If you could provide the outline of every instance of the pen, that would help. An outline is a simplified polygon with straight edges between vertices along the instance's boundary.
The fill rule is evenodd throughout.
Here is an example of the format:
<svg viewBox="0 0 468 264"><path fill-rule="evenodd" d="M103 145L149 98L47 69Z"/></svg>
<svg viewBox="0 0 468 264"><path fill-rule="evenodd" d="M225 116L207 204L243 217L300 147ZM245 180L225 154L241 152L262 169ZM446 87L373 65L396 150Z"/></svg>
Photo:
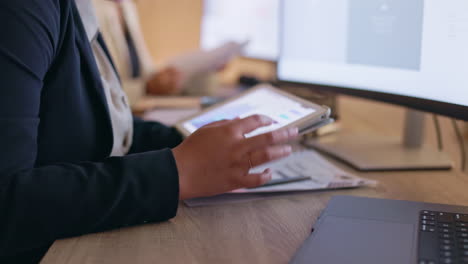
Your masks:
<svg viewBox="0 0 468 264"><path fill-rule="evenodd" d="M268 187L277 185L290 183L297 182L301 181L310 180L310 177L306 176L299 176L295 177L292 177L284 179L276 179L272 180L265 184L259 187Z"/></svg>

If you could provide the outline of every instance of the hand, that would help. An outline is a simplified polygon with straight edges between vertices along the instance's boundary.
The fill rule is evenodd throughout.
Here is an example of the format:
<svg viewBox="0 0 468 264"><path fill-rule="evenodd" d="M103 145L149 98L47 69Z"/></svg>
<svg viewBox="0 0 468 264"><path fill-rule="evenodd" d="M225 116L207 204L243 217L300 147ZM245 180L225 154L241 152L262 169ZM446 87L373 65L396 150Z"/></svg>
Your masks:
<svg viewBox="0 0 468 264"><path fill-rule="evenodd" d="M152 77L147 83L147 87L146 90L148 94L157 95L171 95L180 93L182 89L182 74L176 68L172 67L167 67L156 73Z"/></svg>
<svg viewBox="0 0 468 264"><path fill-rule="evenodd" d="M256 115L243 119L238 119L230 121L220 121L201 128L189 137L180 145L173 150L179 174L180 196L181 200L198 197L203 197L215 195L241 188L251 188L260 186L271 180L272 175L270 169L258 174L249 174L249 170L253 167L290 155L292 151L291 145L280 145L288 142L298 136L298 128L283 129L249 138L243 136L261 127L272 125L274 121L264 116Z"/></svg>

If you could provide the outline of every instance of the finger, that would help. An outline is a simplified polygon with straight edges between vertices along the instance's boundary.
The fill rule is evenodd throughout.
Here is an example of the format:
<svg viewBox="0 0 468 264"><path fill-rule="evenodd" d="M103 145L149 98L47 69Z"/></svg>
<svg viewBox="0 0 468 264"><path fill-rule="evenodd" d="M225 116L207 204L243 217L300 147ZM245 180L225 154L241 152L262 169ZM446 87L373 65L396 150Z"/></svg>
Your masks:
<svg viewBox="0 0 468 264"><path fill-rule="evenodd" d="M179 70L176 70L178 69L172 66L169 66L165 68L161 71L169 74L178 74L179 72Z"/></svg>
<svg viewBox="0 0 468 264"><path fill-rule="evenodd" d="M224 125L229 123L233 121L231 120L229 120L225 119L227 120L222 120L210 123L204 126L205 127L211 127Z"/></svg>
<svg viewBox="0 0 468 264"><path fill-rule="evenodd" d="M286 157L292 154L292 147L289 145L285 145L283 146L276 146L268 148L263 150L259 150L255 151L250 154L250 160L252 164L253 167L255 167L266 163Z"/></svg>
<svg viewBox="0 0 468 264"><path fill-rule="evenodd" d="M177 83L181 81L183 77L183 73L175 69L174 68L171 72L171 78Z"/></svg>
<svg viewBox="0 0 468 264"><path fill-rule="evenodd" d="M259 187L271 181L272 177L272 173L270 169L268 169L264 171L264 172L256 174L251 174L244 176L243 177L239 179L240 188L254 188Z"/></svg>
<svg viewBox="0 0 468 264"><path fill-rule="evenodd" d="M226 64L228 63L224 64L220 66L216 69L216 72L220 72L225 70L226 69L228 64Z"/></svg>
<svg viewBox="0 0 468 264"><path fill-rule="evenodd" d="M243 135L251 132L259 128L271 125L275 122L274 120L266 116L262 115L255 115L242 119L236 120L232 125L238 129L239 129L239 132Z"/></svg>
<svg viewBox="0 0 468 264"><path fill-rule="evenodd" d="M243 155L246 153L250 152L270 146L276 145L288 142L298 137L298 128L292 127L294 128L286 128L263 134L250 138L244 140L240 149L242 153L240 154Z"/></svg>

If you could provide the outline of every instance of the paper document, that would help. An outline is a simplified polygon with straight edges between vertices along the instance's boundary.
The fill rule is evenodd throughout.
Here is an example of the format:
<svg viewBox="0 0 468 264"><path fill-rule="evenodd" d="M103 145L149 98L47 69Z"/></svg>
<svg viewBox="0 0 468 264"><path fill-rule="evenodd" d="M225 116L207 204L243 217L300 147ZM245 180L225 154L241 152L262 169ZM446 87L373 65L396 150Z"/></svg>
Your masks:
<svg viewBox="0 0 468 264"><path fill-rule="evenodd" d="M169 62L169 66L175 67L182 75L185 81L186 81L197 75L211 72L215 72L219 70L224 66L232 59L236 56L240 55L248 43L229 42L215 49L208 51L198 51L175 57Z"/></svg>
<svg viewBox="0 0 468 264"><path fill-rule="evenodd" d="M378 182L358 177L337 167L313 150L303 150L292 154L292 155L286 158L257 167L251 170L252 173L258 173L263 171L264 169L269 168L273 171L273 180L278 179L284 179L289 177L306 176L311 178L309 180L252 189L242 189L234 191L228 194L213 197L194 199L184 202L189 206L199 206L238 202L243 202L267 198L275 195L303 191L332 190L346 188L355 188L365 186L375 186Z"/></svg>
<svg viewBox="0 0 468 264"><path fill-rule="evenodd" d="M282 192L294 191L317 190L330 189L349 188L375 184L376 183L356 176L337 167L328 161L315 151L309 150L297 152L286 158L281 160L272 162L262 166L252 169L250 173L260 173L269 167L273 172L273 179L286 179L292 177L303 176L310 177L310 180L272 186L255 188L256 189L244 189L233 191L236 193L249 193Z"/></svg>

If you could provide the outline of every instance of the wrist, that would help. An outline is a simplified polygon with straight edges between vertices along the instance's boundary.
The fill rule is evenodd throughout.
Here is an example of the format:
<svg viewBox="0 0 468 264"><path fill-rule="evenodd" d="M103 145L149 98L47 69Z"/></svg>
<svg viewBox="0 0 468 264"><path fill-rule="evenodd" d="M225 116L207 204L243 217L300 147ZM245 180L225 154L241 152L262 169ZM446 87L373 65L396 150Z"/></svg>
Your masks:
<svg viewBox="0 0 468 264"><path fill-rule="evenodd" d="M183 158L183 154L178 146L172 150L173 154L175 160L178 173L179 183L179 200L183 201L184 200L189 199L194 197L189 193L190 187L190 185L188 181L189 177L187 177L187 167L185 163L185 159Z"/></svg>

